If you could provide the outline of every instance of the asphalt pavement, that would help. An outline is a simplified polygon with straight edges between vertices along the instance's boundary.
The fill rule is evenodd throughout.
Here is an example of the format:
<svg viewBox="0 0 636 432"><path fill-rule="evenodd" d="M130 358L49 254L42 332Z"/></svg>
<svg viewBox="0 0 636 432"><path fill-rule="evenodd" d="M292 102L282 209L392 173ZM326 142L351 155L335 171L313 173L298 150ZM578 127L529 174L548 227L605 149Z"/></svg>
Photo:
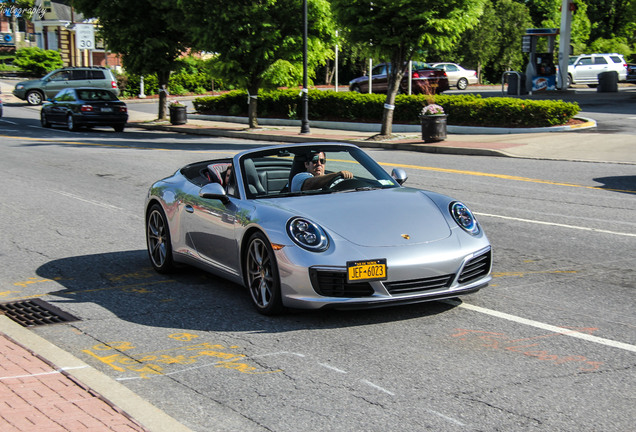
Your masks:
<svg viewBox="0 0 636 432"><path fill-rule="evenodd" d="M0 428L3 432L16 431L164 431L177 432L190 430L122 385L5 316L0 316ZM579 125L533 130L469 128L449 127L447 139L437 143L423 143L419 131L395 125L395 139L383 141L375 139L379 125L361 127L355 124L310 122L310 134L300 134L300 121L269 124L263 119L258 129L249 129L242 119L205 116L189 112L187 124L177 126L157 119L152 110L141 110L141 104L154 103L147 99L129 101L129 126L193 134L284 142L333 141L354 143L363 147L442 153L636 164L636 134L622 133L611 134L595 132L596 122L586 117ZM574 90L558 94L558 98L583 104L603 106L618 103L633 107L636 100L636 86L625 88L616 93L578 92ZM24 104L10 94L14 82L2 80L0 84L4 104ZM557 94L543 94L534 98L553 97ZM625 114L625 121L633 121L636 117Z"/></svg>

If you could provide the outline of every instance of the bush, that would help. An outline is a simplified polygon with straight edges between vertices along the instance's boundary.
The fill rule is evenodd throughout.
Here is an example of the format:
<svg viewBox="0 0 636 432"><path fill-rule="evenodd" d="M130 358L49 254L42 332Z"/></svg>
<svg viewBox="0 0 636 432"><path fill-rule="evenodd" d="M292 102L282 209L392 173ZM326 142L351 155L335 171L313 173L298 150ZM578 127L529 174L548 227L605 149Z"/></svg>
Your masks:
<svg viewBox="0 0 636 432"><path fill-rule="evenodd" d="M58 51L50 50L46 50L36 47L28 47L26 48L22 48L16 51L14 64L27 73L38 76L42 76L51 71L63 67L62 57Z"/></svg>
<svg viewBox="0 0 636 432"><path fill-rule="evenodd" d="M503 97L483 98L478 95L437 95L434 102L442 106L448 116L447 124L456 125L497 127L541 127L565 124L580 111L578 104L559 101L539 101ZM370 122L379 123L382 118L385 95L377 94L362 94L350 92L339 93L326 91L312 90L309 94L309 118L315 120ZM259 92L258 101L258 117L294 118L302 114L300 92L296 89ZM193 102L195 109L200 113L240 116L247 116L247 92L236 90L220 96L197 97ZM393 121L397 123L419 124L419 113L429 97L422 95L397 95Z"/></svg>

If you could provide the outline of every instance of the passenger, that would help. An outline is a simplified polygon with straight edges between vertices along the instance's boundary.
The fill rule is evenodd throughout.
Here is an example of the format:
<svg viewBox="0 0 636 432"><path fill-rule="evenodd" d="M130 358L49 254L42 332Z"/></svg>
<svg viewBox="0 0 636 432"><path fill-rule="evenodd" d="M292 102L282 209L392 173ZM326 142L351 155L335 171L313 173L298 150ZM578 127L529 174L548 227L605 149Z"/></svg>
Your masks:
<svg viewBox="0 0 636 432"><path fill-rule="evenodd" d="M226 170L223 175L223 184L226 188L229 184L231 179L232 173L232 166L229 166Z"/></svg>
<svg viewBox="0 0 636 432"><path fill-rule="evenodd" d="M325 170L326 158L324 152L309 154L308 161L304 162L306 171L295 175L292 179L290 190L293 192L298 192L306 190L313 190L320 189L328 184L338 177L342 177L344 179L349 179L353 178L353 174L349 171L341 171L329 174L325 174Z"/></svg>
<svg viewBox="0 0 636 432"><path fill-rule="evenodd" d="M233 194L234 192L234 179L232 175L232 166L230 165L224 172L222 177L223 179L223 185L225 189L227 194Z"/></svg>

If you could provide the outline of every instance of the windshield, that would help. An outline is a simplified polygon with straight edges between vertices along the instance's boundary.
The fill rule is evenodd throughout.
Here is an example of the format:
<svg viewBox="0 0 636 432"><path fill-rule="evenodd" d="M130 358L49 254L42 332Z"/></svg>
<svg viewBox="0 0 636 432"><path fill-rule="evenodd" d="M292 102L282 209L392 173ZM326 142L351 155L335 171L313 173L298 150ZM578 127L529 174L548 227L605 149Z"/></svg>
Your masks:
<svg viewBox="0 0 636 432"><path fill-rule="evenodd" d="M400 187L397 181L363 151L355 147L328 145L287 147L283 150L279 148L244 155L240 161L246 195L249 198L264 198L345 192L356 192L377 189ZM310 177L312 186L303 185ZM323 166L317 173L316 169L317 165ZM299 174L296 183L291 180Z"/></svg>

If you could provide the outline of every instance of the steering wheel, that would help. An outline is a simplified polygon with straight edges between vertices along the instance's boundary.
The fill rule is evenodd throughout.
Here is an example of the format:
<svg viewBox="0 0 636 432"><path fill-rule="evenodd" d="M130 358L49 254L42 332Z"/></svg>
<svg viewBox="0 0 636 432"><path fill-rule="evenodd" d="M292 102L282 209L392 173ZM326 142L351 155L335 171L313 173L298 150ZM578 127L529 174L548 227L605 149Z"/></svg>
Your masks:
<svg viewBox="0 0 636 432"><path fill-rule="evenodd" d="M344 181L345 180L341 173L336 176L328 183L321 189L326 190L332 189L335 185L336 185Z"/></svg>

